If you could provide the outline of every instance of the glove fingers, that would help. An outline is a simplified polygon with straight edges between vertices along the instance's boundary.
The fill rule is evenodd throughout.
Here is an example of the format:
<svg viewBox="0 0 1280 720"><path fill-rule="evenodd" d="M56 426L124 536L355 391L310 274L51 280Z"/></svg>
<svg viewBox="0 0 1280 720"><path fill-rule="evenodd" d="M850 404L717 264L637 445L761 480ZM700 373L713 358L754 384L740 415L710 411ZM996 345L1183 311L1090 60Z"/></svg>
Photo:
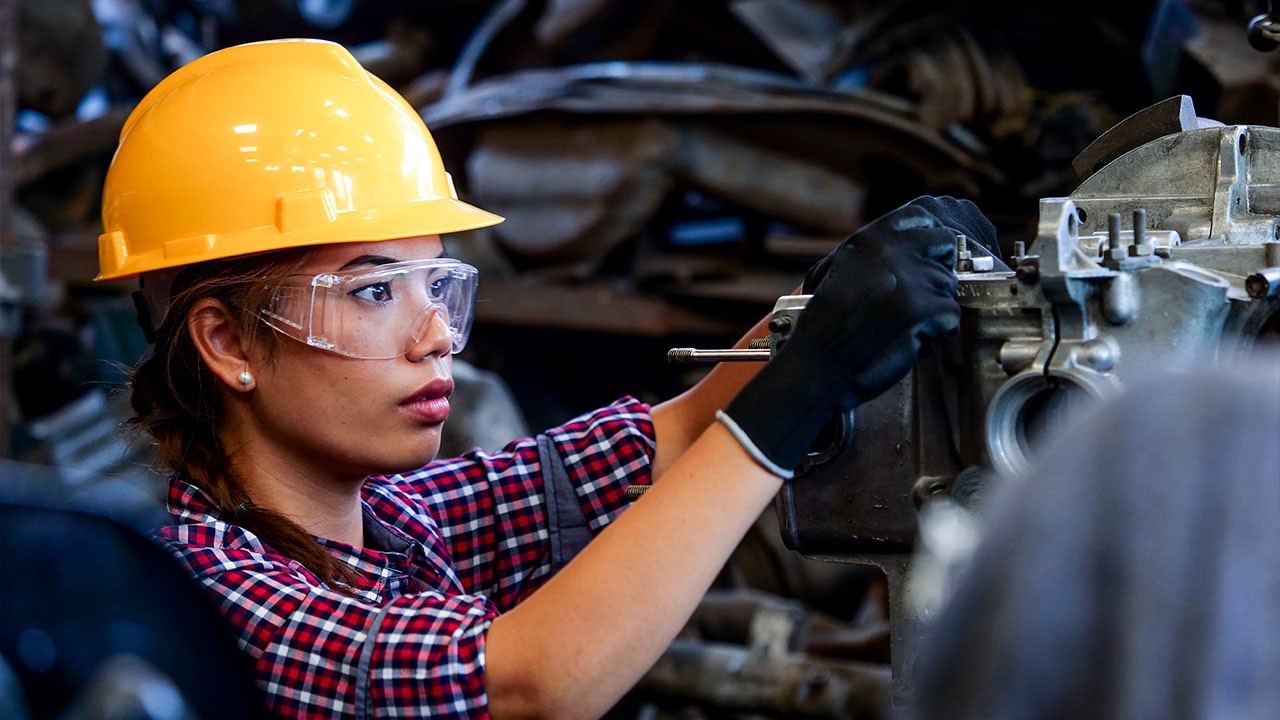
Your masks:
<svg viewBox="0 0 1280 720"><path fill-rule="evenodd" d="M936 217L940 225L954 229L957 233L961 233L981 244L990 252L997 255L996 242L997 234L994 226L978 208L974 203L966 199L958 199L948 196L931 197L924 196L911 201L909 205L918 207L927 211Z"/></svg>
<svg viewBox="0 0 1280 720"><path fill-rule="evenodd" d="M912 249L921 259L934 261L950 268L954 267L956 260L956 232L949 228L942 227L914 231L911 240Z"/></svg>

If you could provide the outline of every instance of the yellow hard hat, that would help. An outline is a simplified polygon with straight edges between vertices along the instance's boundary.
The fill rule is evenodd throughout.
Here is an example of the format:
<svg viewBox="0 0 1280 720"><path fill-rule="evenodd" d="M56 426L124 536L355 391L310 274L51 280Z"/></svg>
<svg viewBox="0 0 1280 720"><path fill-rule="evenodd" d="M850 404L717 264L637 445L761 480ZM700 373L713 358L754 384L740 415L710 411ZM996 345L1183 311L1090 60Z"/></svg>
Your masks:
<svg viewBox="0 0 1280 720"><path fill-rule="evenodd" d="M229 47L198 59L169 75L143 98L125 123L105 182L97 280L109 280L216 259L308 245L380 240L463 231L496 224L503 218L459 201L432 137L416 111L397 92L369 73L340 44L311 40L280 40Z"/></svg>

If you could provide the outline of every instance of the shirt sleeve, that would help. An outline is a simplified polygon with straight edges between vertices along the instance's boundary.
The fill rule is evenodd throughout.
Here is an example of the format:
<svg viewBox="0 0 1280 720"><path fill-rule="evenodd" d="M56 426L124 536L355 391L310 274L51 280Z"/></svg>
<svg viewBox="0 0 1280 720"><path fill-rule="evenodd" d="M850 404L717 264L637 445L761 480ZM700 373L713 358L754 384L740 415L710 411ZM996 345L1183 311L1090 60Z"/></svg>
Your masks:
<svg viewBox="0 0 1280 720"><path fill-rule="evenodd" d="M212 591L223 615L232 623L239 645L254 658L256 677L273 716L292 718L337 717L400 717L473 718L488 717L484 654L486 633L497 611L484 597L465 595L449 596L432 592L403 596L380 606L327 589L284 558L247 550L170 545L171 549L206 588Z"/></svg>
<svg viewBox="0 0 1280 720"><path fill-rule="evenodd" d="M463 587L490 597L501 612L511 608L538 588L552 572L550 540L555 521L548 512L548 477L551 471L540 461L538 438L513 442L498 453L474 452L460 458L438 462L398 479L423 498L439 526ZM544 434L542 444L554 452L591 533L596 534L626 508L625 486L651 483L651 464L655 443L649 406L631 398L624 398L604 408L574 419Z"/></svg>

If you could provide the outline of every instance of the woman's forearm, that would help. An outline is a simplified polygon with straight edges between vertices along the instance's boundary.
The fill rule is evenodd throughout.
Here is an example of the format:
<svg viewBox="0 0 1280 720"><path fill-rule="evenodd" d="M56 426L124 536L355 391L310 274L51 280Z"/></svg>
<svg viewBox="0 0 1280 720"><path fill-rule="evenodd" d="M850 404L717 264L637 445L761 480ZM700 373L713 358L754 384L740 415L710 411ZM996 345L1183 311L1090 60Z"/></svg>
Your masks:
<svg viewBox="0 0 1280 720"><path fill-rule="evenodd" d="M713 424L672 466L663 481L601 533L582 553L522 604L495 620L488 634L486 656L490 708L493 717L597 717L614 704L657 659L689 617L744 533L781 487L781 480L756 464L721 425Z"/></svg>

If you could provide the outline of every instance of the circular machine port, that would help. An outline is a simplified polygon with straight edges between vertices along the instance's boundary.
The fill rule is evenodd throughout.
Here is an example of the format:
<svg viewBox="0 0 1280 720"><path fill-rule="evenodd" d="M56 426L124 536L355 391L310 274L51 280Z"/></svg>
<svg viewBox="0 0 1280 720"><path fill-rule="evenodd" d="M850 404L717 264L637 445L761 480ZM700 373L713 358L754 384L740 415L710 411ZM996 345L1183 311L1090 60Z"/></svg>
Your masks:
<svg viewBox="0 0 1280 720"><path fill-rule="evenodd" d="M1066 377L1028 373L1013 378L1000 389L992 400L987 419L987 443L993 467L1002 474L1009 475L1021 474L1029 468L1039 452L1054 433L1059 430L1083 407L1094 401L1097 396L1092 390L1076 381Z"/></svg>

